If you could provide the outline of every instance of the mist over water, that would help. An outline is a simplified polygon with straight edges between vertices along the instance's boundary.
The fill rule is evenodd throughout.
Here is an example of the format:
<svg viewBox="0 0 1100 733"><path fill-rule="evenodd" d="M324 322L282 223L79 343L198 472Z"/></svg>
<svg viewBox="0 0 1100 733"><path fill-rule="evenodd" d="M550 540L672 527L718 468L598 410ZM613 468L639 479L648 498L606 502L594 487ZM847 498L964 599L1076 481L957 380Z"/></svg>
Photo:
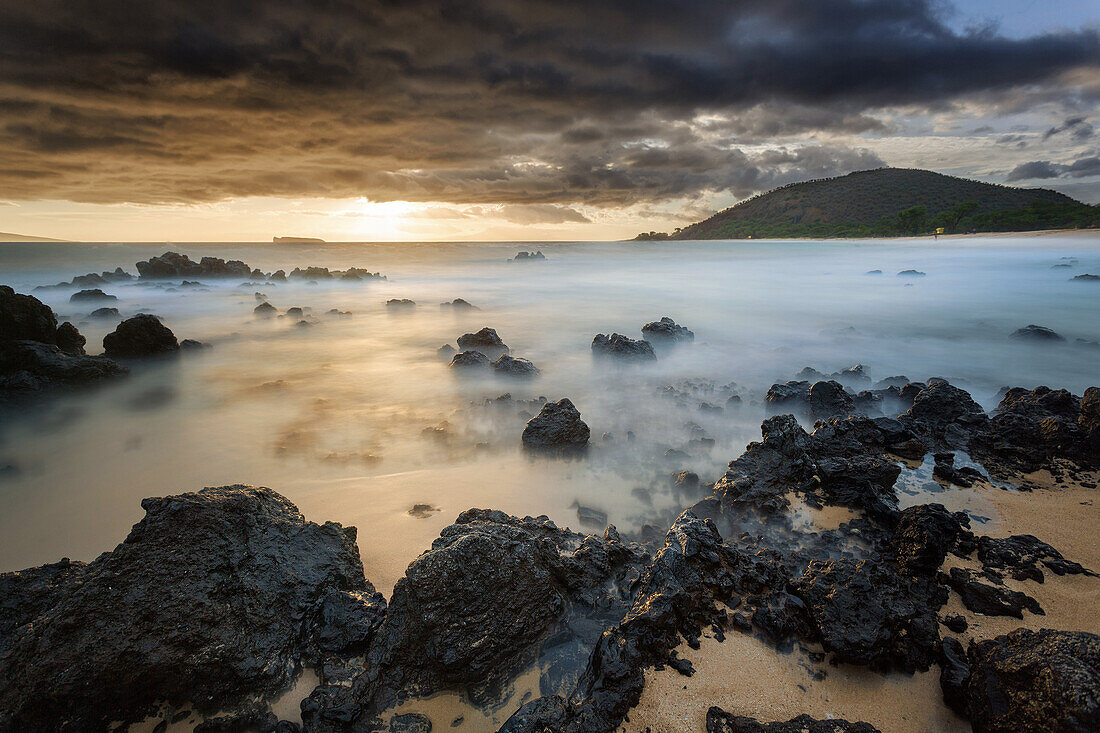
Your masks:
<svg viewBox="0 0 1100 733"><path fill-rule="evenodd" d="M367 577L386 594L407 566L461 511L478 505L521 515L547 514L560 525L594 532L578 520L577 504L602 511L621 531L636 532L699 497L674 491L668 476L685 468L712 482L759 432L766 388L810 365L826 374L861 362L874 381L896 375L948 378L991 409L1000 387L1048 385L1079 393L1100 380L1100 349L1074 340L1100 341L1100 283L1069 282L1076 273L1100 273L1100 244L1096 239L1023 237L909 242L576 243L539 245L547 261L508 262L531 244L105 245L36 243L0 245L0 282L23 292L89 272L124 268L169 249L190 255L235 258L267 271L309 266L367 268L388 275L386 282L303 281L242 287L240 281L203 279L203 288L154 288L137 282L106 285L124 318L143 311L158 314L177 336L208 342L214 348L132 366L132 376L97 389L39 402L38 409L4 413L0 432L0 537L0 572L60 559L90 559L118 543L141 516L140 499L236 482L270 486L295 502L308 519L356 525ZM592 430L592 446L586 456L572 460L532 457L521 451L519 435L540 398L570 397ZM485 326L495 328L515 356L531 359L543 372L532 382L456 375L435 352L440 346ZM667 315L696 332L695 343L659 352L656 364L622 368L591 359L592 335L616 331L640 339L640 325ZM86 319L94 304L70 304L67 289L33 293L83 332L92 354L118 322ZM280 310L309 307L311 327L298 327L295 318L256 319L257 291ZM1067 341L1039 345L1009 338L1013 330L1034 323L1057 330ZM407 312L385 307L388 298L412 298L418 307ZM439 308L456 297L476 305L478 312ZM414 503L439 508L424 519L408 515ZM905 269L924 271L924 278L897 277ZM326 315L332 308L353 312L349 318ZM733 393L743 398L740 408L725 403ZM704 400L723 410L699 410Z"/></svg>

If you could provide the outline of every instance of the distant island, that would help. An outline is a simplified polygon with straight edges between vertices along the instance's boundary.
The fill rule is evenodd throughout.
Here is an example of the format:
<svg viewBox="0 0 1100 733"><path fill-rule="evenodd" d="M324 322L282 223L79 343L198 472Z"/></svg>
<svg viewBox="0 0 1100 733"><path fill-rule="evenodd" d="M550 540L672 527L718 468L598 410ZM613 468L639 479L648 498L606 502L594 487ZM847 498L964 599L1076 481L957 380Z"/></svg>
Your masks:
<svg viewBox="0 0 1100 733"><path fill-rule="evenodd" d="M45 237L18 234L12 233L0 232L0 242L63 242L68 240L63 240Z"/></svg>
<svg viewBox="0 0 1100 733"><path fill-rule="evenodd" d="M314 244L325 243L325 240L319 238L301 237L282 237L276 236L271 240L276 244L309 243Z"/></svg>
<svg viewBox="0 0 1100 733"><path fill-rule="evenodd" d="M638 235L634 241L725 239L911 236L936 233L1005 232L1100 226L1100 207L1084 204L1054 190L1038 188L1018 188L975 181L918 169L879 168L826 179L819 179L786 185L748 199L695 224L666 233L650 232Z"/></svg>

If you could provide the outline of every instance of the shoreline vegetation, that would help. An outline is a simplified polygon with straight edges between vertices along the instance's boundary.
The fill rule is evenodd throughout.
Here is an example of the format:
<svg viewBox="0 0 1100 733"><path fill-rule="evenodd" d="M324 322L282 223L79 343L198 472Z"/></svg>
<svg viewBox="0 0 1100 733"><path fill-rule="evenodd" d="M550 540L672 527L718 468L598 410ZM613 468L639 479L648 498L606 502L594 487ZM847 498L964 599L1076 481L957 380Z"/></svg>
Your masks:
<svg viewBox="0 0 1100 733"><path fill-rule="evenodd" d="M1016 188L951 177L925 170L881 168L830 178L788 184L743 201L704 220L669 233L652 231L639 234L634 241L696 240L874 238L992 233L1022 233L1055 229L1070 230L1100 228L1100 207L1082 203L1053 190Z"/></svg>

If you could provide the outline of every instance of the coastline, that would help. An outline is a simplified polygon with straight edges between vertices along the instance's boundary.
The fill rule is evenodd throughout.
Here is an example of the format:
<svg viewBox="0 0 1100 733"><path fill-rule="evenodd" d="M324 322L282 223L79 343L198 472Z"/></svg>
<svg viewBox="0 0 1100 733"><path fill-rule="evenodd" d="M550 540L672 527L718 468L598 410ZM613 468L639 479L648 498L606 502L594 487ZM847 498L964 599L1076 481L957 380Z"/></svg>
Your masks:
<svg viewBox="0 0 1100 733"><path fill-rule="evenodd" d="M820 652L820 646L796 647L785 655L751 634L731 632L720 643L709 633L704 634L696 651L683 642L677 649L678 656L693 663L696 674L687 678L670 668L645 670L646 683L639 702L621 729L627 733L671 733L682 730L704 730L708 707L715 706L763 721L785 721L804 713L818 719L833 718L867 722L885 733L916 731L969 732L971 724L944 706L937 666L926 672L877 674L864 667L814 662L805 651ZM1100 488L1088 488L1080 483L1057 486L1047 471L1021 476L1040 487L1029 491L1006 490L984 482L972 490L996 508L999 518L973 528L976 534L998 537L1019 534L1034 534L1091 570L1100 566L1100 549L1095 540L1095 528L1100 517ZM1037 630L1043 628L1100 633L1100 621L1094 611L1100 604L1100 586L1093 577L1048 575L1043 584L1005 579L1006 587L1035 597L1046 615L1024 614L1024 619L977 614L967 610L954 590L938 616L954 613L966 616L970 628L957 634L941 624L941 634L958 639L965 649L969 642L995 638L1021 627ZM982 564L950 556L941 568L964 567L980 570ZM1098 475L1094 472L1080 480L1094 485Z"/></svg>

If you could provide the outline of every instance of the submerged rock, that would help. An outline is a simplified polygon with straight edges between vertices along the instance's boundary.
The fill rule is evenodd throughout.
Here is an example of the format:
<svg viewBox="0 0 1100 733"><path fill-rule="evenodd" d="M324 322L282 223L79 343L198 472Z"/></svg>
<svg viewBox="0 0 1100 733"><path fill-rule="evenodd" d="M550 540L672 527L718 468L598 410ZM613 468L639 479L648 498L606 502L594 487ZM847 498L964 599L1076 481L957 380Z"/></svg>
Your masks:
<svg viewBox="0 0 1100 733"><path fill-rule="evenodd" d="M1058 342L1065 341L1065 338L1053 330L1046 327L1033 324L1015 330L1010 336L1015 339L1042 342Z"/></svg>
<svg viewBox="0 0 1100 733"><path fill-rule="evenodd" d="M694 333L685 327L678 325L670 318L666 316L655 322L647 323L641 327L641 331L647 341L668 343L689 342L694 341Z"/></svg>
<svg viewBox="0 0 1100 733"><path fill-rule="evenodd" d="M531 378L539 375L540 371L532 362L526 359L513 357L506 354L501 356L491 364L492 368L496 374L509 377L520 378Z"/></svg>
<svg viewBox="0 0 1100 733"><path fill-rule="evenodd" d="M0 689L0 706L13 730L105 729L111 721L129 722L143 718L162 702L177 706L189 703L208 715L254 696L286 688L300 667L313 634L303 634L319 617L319 603L331 590L373 594L373 589L364 578L353 528L307 522L289 501L267 488L229 486L141 502L146 514L121 545L86 565L72 563L69 568L49 567L0 575L1 596L14 601L41 583L22 580L51 574L50 600L6 622L15 628L0 638L0 673L7 682ZM385 602L374 596L374 607Z"/></svg>
<svg viewBox="0 0 1100 733"><path fill-rule="evenodd" d="M526 251L519 251L510 261L520 262L525 261L545 260L546 258L544 254L540 250L532 252Z"/></svg>
<svg viewBox="0 0 1100 733"><path fill-rule="evenodd" d="M104 336L103 344L106 355L113 358L136 358L173 353L179 350L179 345L173 332L162 324L157 317L149 314L140 314L121 322L114 331Z"/></svg>
<svg viewBox="0 0 1100 733"><path fill-rule="evenodd" d="M473 305L464 299L460 298L456 298L452 300L453 301L440 303L440 308L450 308L454 310L462 310L466 311L479 310L481 309Z"/></svg>
<svg viewBox="0 0 1100 733"><path fill-rule="evenodd" d="M117 307L102 307L96 309L90 313L88 317L94 319L103 319L116 318L120 317L120 313Z"/></svg>
<svg viewBox="0 0 1100 733"><path fill-rule="evenodd" d="M107 294L99 289L82 290L73 294L70 298L70 302L76 303L81 302L110 301L117 301L117 296Z"/></svg>
<svg viewBox="0 0 1100 733"><path fill-rule="evenodd" d="M911 269L907 269L898 272L896 276L903 277L923 277L927 274L919 270Z"/></svg>
<svg viewBox="0 0 1100 733"><path fill-rule="evenodd" d="M548 402L542 406L540 412L527 423L522 434L522 442L525 447L543 449L577 449L587 445L590 435L590 428L581 418L580 413L569 399L564 398L556 402Z"/></svg>
<svg viewBox="0 0 1100 733"><path fill-rule="evenodd" d="M1073 277L1069 281L1086 282L1096 282L1100 281L1100 275L1097 275L1088 273L1084 273Z"/></svg>
<svg viewBox="0 0 1100 733"><path fill-rule="evenodd" d="M509 352L509 349L494 329L485 327L474 333L465 333L456 340L460 349L479 351L492 359Z"/></svg>
<svg viewBox="0 0 1100 733"><path fill-rule="evenodd" d="M490 359L479 351L471 350L467 350L454 355L449 365L452 369L486 369L490 364Z"/></svg>
<svg viewBox="0 0 1100 733"><path fill-rule="evenodd" d="M614 333L609 336L605 334L597 334L594 338L591 345L592 353L597 356L608 357L630 362L638 362L655 361L657 357L652 346L648 341L631 339L618 333Z"/></svg>
<svg viewBox="0 0 1100 733"><path fill-rule="evenodd" d="M414 308L416 304L414 300L404 299L391 299L386 302L387 308L401 310Z"/></svg>
<svg viewBox="0 0 1100 733"><path fill-rule="evenodd" d="M1045 629L1037 632L1020 628L1008 634L974 644L968 652L970 676L966 685L967 703L974 730L980 733L1009 733L1031 731L1100 731L1100 636L1091 633Z"/></svg>

